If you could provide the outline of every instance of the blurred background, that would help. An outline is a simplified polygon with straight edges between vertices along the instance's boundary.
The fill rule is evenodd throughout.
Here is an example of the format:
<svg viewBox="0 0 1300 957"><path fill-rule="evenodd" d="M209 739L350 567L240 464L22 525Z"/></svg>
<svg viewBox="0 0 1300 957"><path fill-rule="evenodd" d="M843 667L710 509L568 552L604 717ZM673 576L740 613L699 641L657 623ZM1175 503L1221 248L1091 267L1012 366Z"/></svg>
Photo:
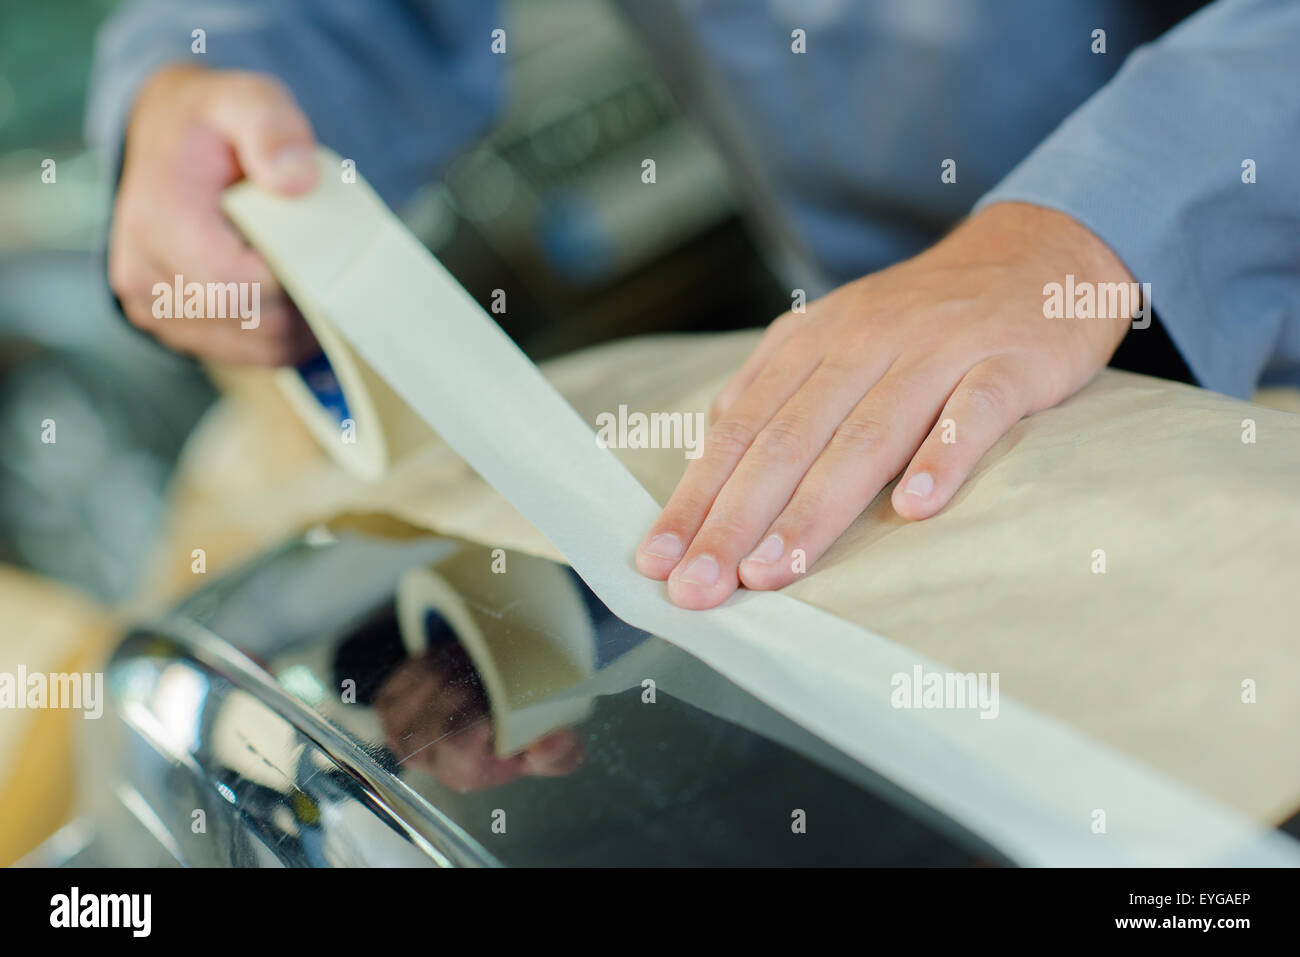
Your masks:
<svg viewBox="0 0 1300 957"><path fill-rule="evenodd" d="M789 306L739 216L725 166L707 141L686 121L645 55L604 0L512 0L506 4L511 56L507 110L498 128L420 191L401 213L413 229L485 306L496 287L510 290L505 330L538 360L619 336L678 330L718 330L763 324ZM82 133L87 80L96 30L119 4L113 0L19 0L0 5L0 437L0 562L64 581L110 605L132 594L163 518L167 483L183 441L216 395L199 365L155 346L118 316L105 284L102 250L111 203L108 161L85 148ZM652 155L685 172L652 191L618 189L628 167ZM56 422L56 443L42 442L42 422ZM46 159L55 161L56 182L41 180Z"/></svg>

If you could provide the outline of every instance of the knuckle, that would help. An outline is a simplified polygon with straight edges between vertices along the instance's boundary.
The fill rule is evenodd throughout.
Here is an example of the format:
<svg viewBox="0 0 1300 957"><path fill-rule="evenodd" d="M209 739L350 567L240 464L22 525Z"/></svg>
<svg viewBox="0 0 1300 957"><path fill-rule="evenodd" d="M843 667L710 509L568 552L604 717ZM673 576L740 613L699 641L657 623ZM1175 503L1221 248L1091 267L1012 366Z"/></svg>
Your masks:
<svg viewBox="0 0 1300 957"><path fill-rule="evenodd" d="M289 89L285 83L273 74L251 71L234 71L229 75L230 90L257 99L280 99L289 96Z"/></svg>
<svg viewBox="0 0 1300 957"><path fill-rule="evenodd" d="M699 527L701 518L706 514L711 504L711 498L694 490L682 492L680 496L676 495L665 510L663 515L655 527L655 532L671 532L678 535L684 541L688 542L695 531Z"/></svg>
<svg viewBox="0 0 1300 957"><path fill-rule="evenodd" d="M964 387L965 402L977 413L1001 413L1012 407L1011 390L1007 381L991 376L984 376Z"/></svg>
<svg viewBox="0 0 1300 957"><path fill-rule="evenodd" d="M689 540L712 505L714 488L687 475L674 491L660 519L655 526L656 532L669 531L684 536L684 540Z"/></svg>
<svg viewBox="0 0 1300 957"><path fill-rule="evenodd" d="M715 423L719 422L724 414L726 409L732 404L732 395L730 390L724 389L713 400L709 408L709 421Z"/></svg>
<svg viewBox="0 0 1300 957"><path fill-rule="evenodd" d="M854 368L863 357L878 353L881 347L881 334L873 323L861 322L854 324L839 337L839 344L829 361L832 366L841 369Z"/></svg>
<svg viewBox="0 0 1300 957"><path fill-rule="evenodd" d="M887 433L886 427L875 418L860 417L846 420L838 427L833 438L833 443L840 452L851 454L860 454L872 452L883 443Z"/></svg>
<svg viewBox="0 0 1300 957"><path fill-rule="evenodd" d="M831 351L824 359L822 365L824 373L850 381L858 381L864 374L863 351L850 348L847 343L841 343L839 347Z"/></svg>
<svg viewBox="0 0 1300 957"><path fill-rule="evenodd" d="M800 461L807 456L809 442L806 437L806 431L797 423L786 421L773 421L761 431L754 444L754 451L766 459L779 462Z"/></svg>
<svg viewBox="0 0 1300 957"><path fill-rule="evenodd" d="M710 428L706 442L706 447L712 454L738 458L748 450L754 439L754 430L738 419L722 418Z"/></svg>
<svg viewBox="0 0 1300 957"><path fill-rule="evenodd" d="M763 338L784 336L793 331L799 325L800 316L791 312L785 312L773 320L769 325Z"/></svg>
<svg viewBox="0 0 1300 957"><path fill-rule="evenodd" d="M298 136L310 131L310 125L303 114L290 88L279 78L269 74L250 72L237 74L226 91L228 95L244 112L246 125L259 136Z"/></svg>
<svg viewBox="0 0 1300 957"><path fill-rule="evenodd" d="M781 532L787 543L790 551L797 547L807 549L810 536L817 523L817 517L831 514L831 503L827 486L820 482L810 482L800 487L798 494L787 506L779 520Z"/></svg>
<svg viewBox="0 0 1300 957"><path fill-rule="evenodd" d="M751 531L742 515L732 511L715 509L707 518L698 537L698 546L703 550L708 550L712 547L724 543L734 543L739 541Z"/></svg>

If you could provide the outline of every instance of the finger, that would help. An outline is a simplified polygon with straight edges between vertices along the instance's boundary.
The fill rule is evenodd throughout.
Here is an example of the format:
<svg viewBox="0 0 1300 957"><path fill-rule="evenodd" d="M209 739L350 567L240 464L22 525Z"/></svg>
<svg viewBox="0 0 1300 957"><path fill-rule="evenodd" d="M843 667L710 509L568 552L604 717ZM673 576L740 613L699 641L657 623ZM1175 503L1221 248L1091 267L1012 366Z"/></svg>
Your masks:
<svg viewBox="0 0 1300 957"><path fill-rule="evenodd" d="M928 518L945 506L988 450L1031 409L1020 369L1007 360L988 360L972 368L961 381L945 405L936 424L914 457L892 494L892 506L900 516L913 520Z"/></svg>
<svg viewBox="0 0 1300 957"><path fill-rule="evenodd" d="M703 454L691 462L659 518L647 534L637 552L636 565L643 575L660 580L665 579L678 562L703 521L715 497L759 432L781 406L801 387L818 363L818 357L810 351L790 350L773 358L727 415L714 424L705 437Z"/></svg>
<svg viewBox="0 0 1300 957"><path fill-rule="evenodd" d="M270 75L244 72L228 77L205 102L203 116L234 148L238 162L245 175L256 183L277 192L300 193L314 186L319 175L314 157L315 139L311 124L285 85Z"/></svg>
<svg viewBox="0 0 1300 957"><path fill-rule="evenodd" d="M710 422L717 422L753 382L770 360L791 339L807 316L787 313L775 319L761 337L756 347L739 369L723 387L713 401L710 411Z"/></svg>
<svg viewBox="0 0 1300 957"><path fill-rule="evenodd" d="M149 331L168 349L204 360L250 366L275 367L293 366L319 352L319 348L305 324L286 333L281 337L271 338L265 334L255 339L250 332L236 328L213 331L198 325L208 320L191 319L187 320L165 320L166 324Z"/></svg>
<svg viewBox="0 0 1300 957"><path fill-rule="evenodd" d="M145 331L153 332L158 321L153 314L153 301L152 286L165 271L161 263L139 246L134 246L115 238L110 244L108 254L108 272L109 284L123 311L132 324Z"/></svg>
<svg viewBox="0 0 1300 957"><path fill-rule="evenodd" d="M570 774L581 764L584 756L584 749L580 738L574 730L566 728L555 731L529 746L523 754L525 774L544 777L558 777Z"/></svg>
<svg viewBox="0 0 1300 957"><path fill-rule="evenodd" d="M430 747L434 774L443 784L460 792L477 791L501 786L519 777L524 772L524 758L518 755L506 758L497 757L492 751L493 729L490 720L483 718L472 725L438 741Z"/></svg>
<svg viewBox="0 0 1300 957"><path fill-rule="evenodd" d="M832 361L823 362L797 393L776 414L761 431L717 496L685 556L667 580L671 601L686 608L708 608L720 603L738 587L738 564L759 542L762 535L789 501L801 479L826 446L833 433L886 370L892 357L883 354L868 368Z"/></svg>
<svg viewBox="0 0 1300 957"><path fill-rule="evenodd" d="M436 682L428 673L418 674L411 670L399 667L376 695L374 705L388 733L401 741L411 743L404 750L408 752L427 743L431 734L440 734L442 721L438 716L431 714L428 705L436 691Z"/></svg>
<svg viewBox="0 0 1300 957"><path fill-rule="evenodd" d="M209 316L197 321L205 336L205 355L215 358L219 356L242 363L271 366L295 364L320 350L300 313L259 255L239 244L232 249L224 239L214 239L212 246L213 266L202 281L223 284L236 283L242 303L250 303L253 308L234 314L227 308L227 316ZM197 259L190 265L180 262L177 267L185 277L202 276L202 260Z"/></svg>
<svg viewBox="0 0 1300 957"><path fill-rule="evenodd" d="M177 192L175 209L168 216L147 218L139 205L125 204L115 219L109 252L109 281L129 320L174 350L220 361L274 365L295 363L319 351L308 328L261 257L246 245L220 212L216 202L224 179L215 179L201 189ZM238 302L226 306L256 306L245 316L227 307L227 318L185 316L185 288L189 282L248 283L246 288L237 288ZM181 298L174 295L178 275L182 291ZM206 294L200 311L207 312Z"/></svg>
<svg viewBox="0 0 1300 957"><path fill-rule="evenodd" d="M136 325L153 335L169 349L208 360L246 365L278 366L295 364L318 352L319 347L306 324L288 302L276 311L262 313L259 325L255 328L243 328L239 318L218 318L175 316L157 317L152 313L153 299L123 302L123 309Z"/></svg>
<svg viewBox="0 0 1300 957"><path fill-rule="evenodd" d="M895 364L844 420L798 486L789 503L768 530L758 548L739 564L739 577L746 587L762 590L783 587L812 565L862 512L886 483L902 469L937 416L957 374L939 364L911 365ZM796 564L796 550L802 551L802 563Z"/></svg>
<svg viewBox="0 0 1300 957"><path fill-rule="evenodd" d="M160 263L154 282L171 287L180 275L183 287L189 283L236 283L238 305L252 307L245 311L226 309L226 315L185 316L175 301L171 318L153 317L151 296L148 319L141 315L139 321L173 347L211 359L258 365L286 365L311 356L314 339L302 318L260 255L247 246L219 212L200 210L185 218L191 227L172 237L170 249L144 252ZM149 240L157 244L166 243L170 237L154 235Z"/></svg>

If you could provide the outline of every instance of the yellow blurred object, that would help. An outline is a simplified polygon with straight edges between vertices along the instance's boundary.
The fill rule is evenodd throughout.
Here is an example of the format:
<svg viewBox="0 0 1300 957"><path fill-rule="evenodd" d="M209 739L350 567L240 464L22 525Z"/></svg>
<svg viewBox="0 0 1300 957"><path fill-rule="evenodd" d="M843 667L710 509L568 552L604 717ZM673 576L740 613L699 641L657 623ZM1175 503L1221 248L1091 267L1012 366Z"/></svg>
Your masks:
<svg viewBox="0 0 1300 957"><path fill-rule="evenodd" d="M66 821L75 793L78 738L85 718L80 710L39 709L0 709L0 866L8 866L35 847ZM6 610L5 632L0 641L0 672L15 674L21 666L28 672L64 673L100 670L102 658L118 630L111 615L73 590L16 569L0 566L0 606Z"/></svg>

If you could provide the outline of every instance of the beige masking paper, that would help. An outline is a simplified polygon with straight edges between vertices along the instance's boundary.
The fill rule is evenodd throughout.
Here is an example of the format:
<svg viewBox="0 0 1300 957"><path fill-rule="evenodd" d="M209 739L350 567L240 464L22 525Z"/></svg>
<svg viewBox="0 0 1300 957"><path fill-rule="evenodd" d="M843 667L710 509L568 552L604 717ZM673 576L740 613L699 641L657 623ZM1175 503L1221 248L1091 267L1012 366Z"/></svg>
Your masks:
<svg viewBox="0 0 1300 957"><path fill-rule="evenodd" d="M496 491L484 487L439 441L415 450L376 486L322 477L320 507L379 512L501 546L532 541L532 551L564 557L619 617L681 646L783 713L1025 863L1295 863L1294 842L1258 828L1285 815L1300 793L1296 738L1295 573L1300 427L1292 416L1137 377L1109 373L1066 405L1020 424L989 456L949 509L931 521L905 526L879 499L810 576L780 593L741 593L708 613L679 610L632 566L634 547L656 516L660 499L685 466L681 450L606 450L594 441L592 407L672 411L664 370L683 371L676 402L699 409L750 343L744 336L622 344L559 362L549 370L583 412L578 414L362 182L342 183L337 157L322 153L322 184L308 198L273 198L244 183L226 194L227 212L274 268L312 323L327 326ZM891 700L894 680L917 670L997 672L1001 680L996 718L972 709L897 708ZM1242 443L1244 417L1256 418L1256 443ZM1256 702L1243 704L1243 681L1258 683ZM1105 574L1092 572L1098 549L1105 551Z"/></svg>

